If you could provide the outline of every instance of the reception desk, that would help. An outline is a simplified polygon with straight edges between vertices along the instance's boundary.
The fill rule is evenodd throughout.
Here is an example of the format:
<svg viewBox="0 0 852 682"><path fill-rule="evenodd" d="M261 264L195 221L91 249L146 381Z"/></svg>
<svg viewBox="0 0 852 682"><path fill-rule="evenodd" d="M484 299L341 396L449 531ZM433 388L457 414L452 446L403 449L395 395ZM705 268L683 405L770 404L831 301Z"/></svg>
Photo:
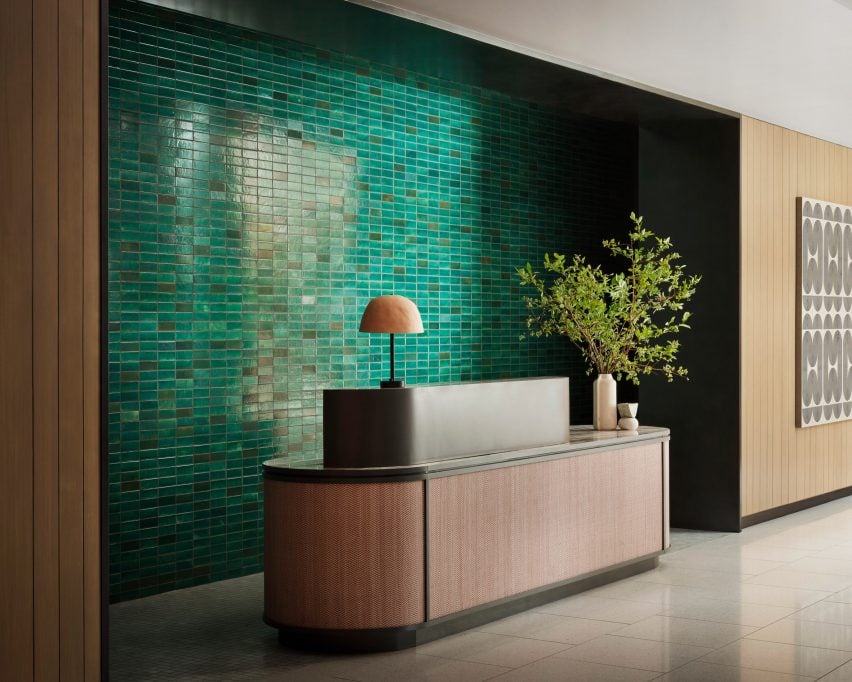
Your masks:
<svg viewBox="0 0 852 682"><path fill-rule="evenodd" d="M597 432L588 427L571 427L567 441L545 446L400 466L329 467L318 461L293 465L282 459L265 462L265 622L279 629L282 641L297 645L342 650L387 650L408 647L655 567L658 555L668 547L668 429L641 426L638 432Z"/></svg>

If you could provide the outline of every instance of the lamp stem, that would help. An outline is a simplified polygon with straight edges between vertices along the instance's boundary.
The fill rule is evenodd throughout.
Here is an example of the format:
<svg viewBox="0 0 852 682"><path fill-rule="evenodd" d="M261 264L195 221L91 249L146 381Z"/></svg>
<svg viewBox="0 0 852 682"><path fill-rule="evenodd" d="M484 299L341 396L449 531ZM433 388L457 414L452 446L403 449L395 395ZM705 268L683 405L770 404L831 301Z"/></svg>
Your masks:
<svg viewBox="0 0 852 682"><path fill-rule="evenodd" d="M379 383L382 388L404 388L404 380L397 381L395 378L395 363L394 334L390 332L390 379L385 381L384 380Z"/></svg>
<svg viewBox="0 0 852 682"><path fill-rule="evenodd" d="M394 366L395 362L394 353L394 335L392 332L390 335L390 381L392 384L395 380Z"/></svg>

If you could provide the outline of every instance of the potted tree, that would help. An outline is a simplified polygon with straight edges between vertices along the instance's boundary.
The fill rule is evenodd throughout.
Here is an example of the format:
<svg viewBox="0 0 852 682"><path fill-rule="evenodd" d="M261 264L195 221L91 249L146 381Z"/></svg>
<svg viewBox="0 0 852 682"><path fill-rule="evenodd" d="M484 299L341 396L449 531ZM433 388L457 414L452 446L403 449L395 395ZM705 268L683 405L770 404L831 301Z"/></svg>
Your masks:
<svg viewBox="0 0 852 682"><path fill-rule="evenodd" d="M677 263L681 256L672 249L671 239L658 236L643 226L643 218L630 213L631 229L625 242L612 239L604 240L603 245L615 259L626 261L623 271L608 274L599 266L591 266L582 255L576 255L569 261L565 255L554 253L544 255L544 275L534 270L530 263L517 269L521 284L535 291L524 298L529 312L526 319L527 335L534 337L564 335L580 350L588 365L588 373L597 372L593 393L593 427L599 430L614 430L617 423L615 377L638 384L642 375L661 373L670 381L675 377L687 377L687 369L675 363L681 343L675 336L683 329L687 329L690 315L684 304L693 297L701 277L684 273L685 266Z"/></svg>

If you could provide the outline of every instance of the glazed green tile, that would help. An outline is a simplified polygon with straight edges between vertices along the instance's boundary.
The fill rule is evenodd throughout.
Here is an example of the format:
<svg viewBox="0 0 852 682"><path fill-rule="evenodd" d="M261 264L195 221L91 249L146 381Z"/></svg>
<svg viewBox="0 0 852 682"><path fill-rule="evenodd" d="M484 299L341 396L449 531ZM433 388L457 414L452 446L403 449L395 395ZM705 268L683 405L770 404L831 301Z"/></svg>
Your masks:
<svg viewBox="0 0 852 682"><path fill-rule="evenodd" d="M559 340L518 341L524 311L513 268L553 250L597 253L601 239L622 224L625 209L609 197L632 195L632 136L617 125L575 118L497 92L398 69L130 1L110 2L108 73L108 261L109 531L111 600L123 600L262 570L262 461L278 454L299 461L319 456L322 448L322 389L373 386L388 374L387 339L356 333L361 311L372 296L392 292L412 297L422 312L426 334L398 339L398 370L410 384L556 374L572 376L572 419L588 420L587 380L578 357Z"/></svg>

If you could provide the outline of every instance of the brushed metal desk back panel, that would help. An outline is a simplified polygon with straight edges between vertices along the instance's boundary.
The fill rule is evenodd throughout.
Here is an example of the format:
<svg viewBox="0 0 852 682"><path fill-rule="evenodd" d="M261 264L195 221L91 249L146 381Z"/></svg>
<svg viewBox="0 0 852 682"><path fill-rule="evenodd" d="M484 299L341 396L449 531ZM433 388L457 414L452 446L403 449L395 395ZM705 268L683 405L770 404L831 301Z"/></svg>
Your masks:
<svg viewBox="0 0 852 682"><path fill-rule="evenodd" d="M323 411L324 461L326 467L352 468L413 465L448 459L558 444L570 440L569 399L569 379L562 377L464 383L394 389L325 390Z"/></svg>

